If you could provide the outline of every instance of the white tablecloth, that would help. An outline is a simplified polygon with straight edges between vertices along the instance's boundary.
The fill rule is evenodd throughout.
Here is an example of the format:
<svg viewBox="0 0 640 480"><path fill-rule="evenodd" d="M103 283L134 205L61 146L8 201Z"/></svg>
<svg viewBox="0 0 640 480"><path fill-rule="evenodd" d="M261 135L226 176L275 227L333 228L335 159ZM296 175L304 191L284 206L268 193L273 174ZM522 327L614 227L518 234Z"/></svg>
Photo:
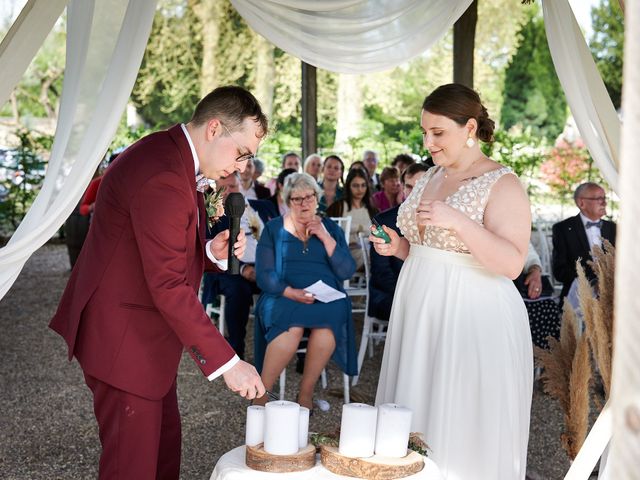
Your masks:
<svg viewBox="0 0 640 480"><path fill-rule="evenodd" d="M216 465L212 474L209 480L272 480L276 478L281 478L289 480L309 480L324 479L328 480L345 479L353 480L353 477L348 477L334 474L325 469L322 465L318 454L316 457L316 467L302 472L280 473L271 473L255 471L246 466L245 461L245 447L241 446L234 449L225 454L221 457ZM429 459L425 458L425 468L420 472L405 478L408 480L443 480L441 473L435 463Z"/></svg>

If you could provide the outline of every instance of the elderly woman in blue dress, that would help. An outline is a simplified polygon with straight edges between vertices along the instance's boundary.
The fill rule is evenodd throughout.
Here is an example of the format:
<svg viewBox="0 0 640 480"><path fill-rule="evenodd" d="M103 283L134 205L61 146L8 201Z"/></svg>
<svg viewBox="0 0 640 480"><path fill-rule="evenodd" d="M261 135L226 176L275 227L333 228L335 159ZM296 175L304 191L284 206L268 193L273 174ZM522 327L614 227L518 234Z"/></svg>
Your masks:
<svg viewBox="0 0 640 480"><path fill-rule="evenodd" d="M317 216L318 200L322 192L313 177L304 173L295 173L286 178L282 196L290 209L286 215L271 220L265 227L257 247L256 258L256 281L263 292L256 306L255 362L266 388L271 389L277 378L295 354L305 329L310 329L303 375L300 383L298 400L301 405L311 408L313 404L313 390L323 369L331 358L348 376L357 374L355 341L350 302L348 297L328 303L317 302L305 289L319 280L338 290L343 290L343 281L350 278L355 270L355 263L351 255L342 230L334 221ZM266 402L266 396L258 400L258 404Z"/></svg>

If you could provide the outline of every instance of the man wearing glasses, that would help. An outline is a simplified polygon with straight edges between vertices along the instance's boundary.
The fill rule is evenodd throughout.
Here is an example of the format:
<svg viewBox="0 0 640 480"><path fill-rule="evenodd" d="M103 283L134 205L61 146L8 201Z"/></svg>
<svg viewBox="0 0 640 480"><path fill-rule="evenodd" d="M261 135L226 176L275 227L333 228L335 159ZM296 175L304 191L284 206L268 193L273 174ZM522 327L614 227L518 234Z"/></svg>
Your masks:
<svg viewBox="0 0 640 480"><path fill-rule="evenodd" d="M253 157L268 128L267 120L254 96L239 87L220 87L201 100L189 122L145 137L120 154L103 178L96 200L91 228L50 326L67 341L69 358L77 358L93 396L102 449L99 467L99 478L152 478L179 479L181 432L176 390L176 376L182 352L186 350L209 381L221 376L231 390L249 399L265 395L264 387L254 367L239 358L211 322L197 297L204 267L210 270L225 270L229 236L227 229L205 244L206 212L203 195L198 189L197 178L215 180L244 169L247 161ZM246 240L242 232L234 244L236 256L243 256Z"/></svg>
<svg viewBox="0 0 640 480"><path fill-rule="evenodd" d="M564 220L554 225L552 231L553 246L552 267L554 277L563 284L561 296L561 301L565 298L577 276L576 267L576 261L580 259L588 279L592 282L595 278L595 274L586 262L591 260L591 250L594 245L602 246L602 239L606 239L615 246L616 232L616 223L601 218L606 214L606 198L604 189L596 183L588 182L578 186L574 193L574 200L581 213L577 215Z"/></svg>

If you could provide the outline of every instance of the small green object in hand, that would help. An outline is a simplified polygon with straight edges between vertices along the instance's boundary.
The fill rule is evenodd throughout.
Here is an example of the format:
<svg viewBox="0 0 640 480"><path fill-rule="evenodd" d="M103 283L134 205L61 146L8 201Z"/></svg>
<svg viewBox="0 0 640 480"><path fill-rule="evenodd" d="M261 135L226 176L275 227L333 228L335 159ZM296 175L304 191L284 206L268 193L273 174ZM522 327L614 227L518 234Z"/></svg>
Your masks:
<svg viewBox="0 0 640 480"><path fill-rule="evenodd" d="M391 241L390 237L389 236L384 230L382 226L375 218L372 221L374 225L374 230L372 231L372 235L385 241L385 243L390 243Z"/></svg>

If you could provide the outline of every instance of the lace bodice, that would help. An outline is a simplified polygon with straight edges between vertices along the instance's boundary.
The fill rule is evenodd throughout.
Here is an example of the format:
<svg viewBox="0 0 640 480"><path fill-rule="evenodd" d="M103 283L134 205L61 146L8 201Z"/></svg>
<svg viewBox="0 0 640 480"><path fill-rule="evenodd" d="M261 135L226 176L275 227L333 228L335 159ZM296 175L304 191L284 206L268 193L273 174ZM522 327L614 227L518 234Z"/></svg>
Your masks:
<svg viewBox="0 0 640 480"><path fill-rule="evenodd" d="M452 230L427 225L424 231L424 236L421 240L418 226L416 222L416 210L422 196L425 186L440 167L436 166L431 168L416 184L411 194L399 208L397 224L403 234L411 244L424 245L435 248L462 253L469 253L468 249ZM506 174L514 174L509 167L501 167L487 172L466 182L444 200L448 205L462 212L480 225L484 225L484 212L489 196L492 187L499 178Z"/></svg>

